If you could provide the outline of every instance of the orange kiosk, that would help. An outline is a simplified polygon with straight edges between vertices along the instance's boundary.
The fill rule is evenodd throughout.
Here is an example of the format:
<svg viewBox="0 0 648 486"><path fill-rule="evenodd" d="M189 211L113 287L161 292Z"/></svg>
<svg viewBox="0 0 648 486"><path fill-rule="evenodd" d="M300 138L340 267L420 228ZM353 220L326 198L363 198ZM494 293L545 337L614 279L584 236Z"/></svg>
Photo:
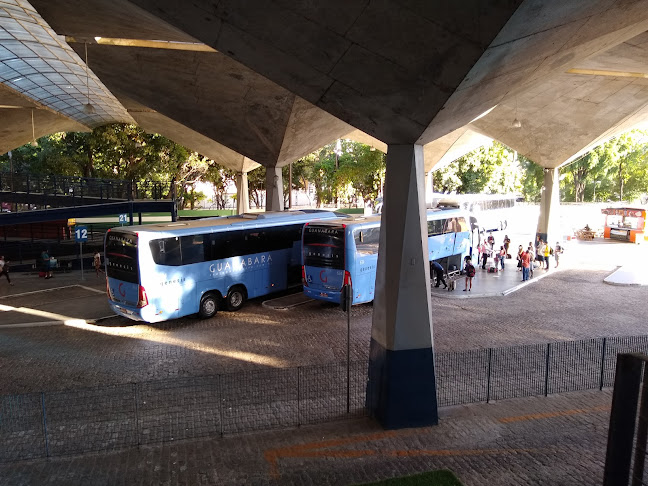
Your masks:
<svg viewBox="0 0 648 486"><path fill-rule="evenodd" d="M604 238L614 239L638 243L644 241L648 241L648 234L646 231L646 209L638 208L607 208L602 210L602 213L606 215L605 219Z"/></svg>

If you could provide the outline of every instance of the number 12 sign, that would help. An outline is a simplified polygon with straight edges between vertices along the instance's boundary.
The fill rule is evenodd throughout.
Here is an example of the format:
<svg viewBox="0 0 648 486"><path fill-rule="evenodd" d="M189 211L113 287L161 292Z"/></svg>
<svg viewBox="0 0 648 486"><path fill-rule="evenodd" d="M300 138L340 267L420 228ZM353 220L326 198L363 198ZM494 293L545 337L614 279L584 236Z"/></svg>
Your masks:
<svg viewBox="0 0 648 486"><path fill-rule="evenodd" d="M75 229L75 241L78 242L84 242L88 240L88 233L87 226L76 226Z"/></svg>

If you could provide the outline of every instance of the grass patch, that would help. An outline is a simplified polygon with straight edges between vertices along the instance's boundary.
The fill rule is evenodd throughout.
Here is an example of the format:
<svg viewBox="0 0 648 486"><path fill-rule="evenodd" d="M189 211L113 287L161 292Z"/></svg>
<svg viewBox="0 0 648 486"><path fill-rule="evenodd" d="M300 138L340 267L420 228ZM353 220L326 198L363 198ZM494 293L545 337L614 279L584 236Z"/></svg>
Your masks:
<svg viewBox="0 0 648 486"><path fill-rule="evenodd" d="M226 209L222 210L178 210L178 216L185 216L204 217L223 216L227 216L235 214L235 210L231 209Z"/></svg>
<svg viewBox="0 0 648 486"><path fill-rule="evenodd" d="M337 209L334 209L334 211L346 214L364 214L364 208L341 208Z"/></svg>
<svg viewBox="0 0 648 486"><path fill-rule="evenodd" d="M397 478L393 478L377 482L370 483L366 483L356 486L462 486L462 484L452 472L447 470L439 470L437 471L431 471L419 474Z"/></svg>

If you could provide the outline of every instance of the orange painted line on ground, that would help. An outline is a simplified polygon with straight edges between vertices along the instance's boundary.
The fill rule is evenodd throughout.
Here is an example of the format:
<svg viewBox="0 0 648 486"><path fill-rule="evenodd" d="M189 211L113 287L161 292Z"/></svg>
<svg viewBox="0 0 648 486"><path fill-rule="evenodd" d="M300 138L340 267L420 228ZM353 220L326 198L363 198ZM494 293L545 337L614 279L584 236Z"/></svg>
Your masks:
<svg viewBox="0 0 648 486"><path fill-rule="evenodd" d="M402 457L416 457L427 456L431 457L476 456L507 454L514 454L538 452L546 449L459 449L455 450L451 449L429 450L382 450L365 449L361 450L294 450L276 454L269 458L267 452L265 456L270 466L270 474L272 478L279 479L280 475L277 461L281 458L285 459L294 458L335 458L350 459L373 456Z"/></svg>
<svg viewBox="0 0 648 486"><path fill-rule="evenodd" d="M391 438L421 432L421 429L405 429L396 431L387 431L339 439L335 439L268 450L264 452L264 456L270 467L270 475L275 479L279 478L278 460L282 458L355 458L380 455L391 457L409 457L432 456L442 457L457 456L469 456L503 454L512 454L538 452L546 449L457 449L421 450L374 450L370 449L352 450L318 450L358 443ZM584 409L575 409L500 418L499 422L504 424L527 421L540 420L598 412L610 411L609 405Z"/></svg>
<svg viewBox="0 0 648 486"><path fill-rule="evenodd" d="M611 410L609 406L601 406L587 409L576 409L561 411L541 413L532 414L500 418L498 421L505 424L510 423L535 420L540 420L573 415L583 414L595 412L607 411Z"/></svg>
<svg viewBox="0 0 648 486"><path fill-rule="evenodd" d="M316 454L315 449L333 447L337 447L348 444L378 440L389 438L399 435L405 435L414 433L415 429L409 429L397 431L386 431L365 435L340 439L334 439L306 444L300 444L283 448L271 449L264 452L264 457L269 464L271 469L271 477L279 478L277 460L282 457L308 457Z"/></svg>

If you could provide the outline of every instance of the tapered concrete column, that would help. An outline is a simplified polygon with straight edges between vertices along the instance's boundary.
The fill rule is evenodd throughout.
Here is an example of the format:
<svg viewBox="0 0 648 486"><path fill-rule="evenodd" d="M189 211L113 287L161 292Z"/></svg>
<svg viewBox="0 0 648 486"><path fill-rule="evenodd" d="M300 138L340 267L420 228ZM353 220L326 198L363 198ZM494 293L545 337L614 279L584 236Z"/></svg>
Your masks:
<svg viewBox="0 0 648 486"><path fill-rule="evenodd" d="M236 176L237 198L237 214L243 214L249 212L249 194L247 172L239 172Z"/></svg>
<svg viewBox="0 0 648 486"><path fill-rule="evenodd" d="M374 302L367 396L367 406L373 416L387 429L431 425L438 423L432 324L424 182L423 149L418 145L390 145L388 149L384 207L383 205L376 283L376 296Z"/></svg>
<svg viewBox="0 0 648 486"><path fill-rule="evenodd" d="M282 169L275 167L266 167L266 211L283 211L284 207Z"/></svg>
<svg viewBox="0 0 648 486"><path fill-rule="evenodd" d="M551 245L559 240L560 197L559 184L559 174L558 169L544 169L544 181L541 193L541 201L539 218L537 228L537 233L543 240Z"/></svg>
<svg viewBox="0 0 648 486"><path fill-rule="evenodd" d="M426 173L425 174L425 201L428 205L432 203L433 185L433 171L431 170Z"/></svg>

